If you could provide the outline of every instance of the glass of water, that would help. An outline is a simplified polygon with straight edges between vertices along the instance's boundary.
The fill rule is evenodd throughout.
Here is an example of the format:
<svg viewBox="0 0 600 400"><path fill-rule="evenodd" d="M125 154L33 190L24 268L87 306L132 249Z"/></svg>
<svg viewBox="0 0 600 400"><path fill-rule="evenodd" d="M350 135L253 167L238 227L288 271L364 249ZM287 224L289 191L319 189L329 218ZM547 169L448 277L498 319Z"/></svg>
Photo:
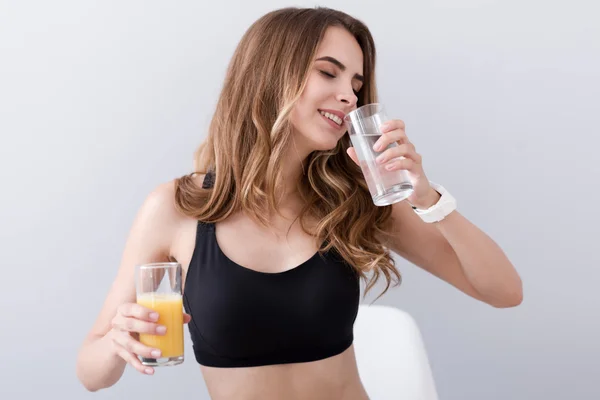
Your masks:
<svg viewBox="0 0 600 400"><path fill-rule="evenodd" d="M395 142L389 145L380 152L373 151L373 146L382 134L379 126L389 120L382 104L375 103L362 106L346 115L345 120L350 138L355 149L364 176L370 191L375 206L384 206L399 202L410 196L413 191L413 186L406 170L387 171L385 166L398 158L391 159L386 164L378 164L375 159L381 152L399 145Z"/></svg>

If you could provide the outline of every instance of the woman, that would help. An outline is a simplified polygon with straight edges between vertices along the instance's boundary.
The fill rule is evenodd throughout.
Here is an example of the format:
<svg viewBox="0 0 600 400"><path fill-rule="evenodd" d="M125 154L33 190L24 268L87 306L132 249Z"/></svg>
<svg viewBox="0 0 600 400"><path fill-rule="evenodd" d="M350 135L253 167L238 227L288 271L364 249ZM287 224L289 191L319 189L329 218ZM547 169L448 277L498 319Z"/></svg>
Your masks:
<svg viewBox="0 0 600 400"><path fill-rule="evenodd" d="M146 375L154 370L141 364L136 356L154 357L153 350L136 341L137 333L164 333L151 317L151 311L135 304L134 265L174 259L184 266L184 305L196 356L212 399L368 399L358 374L352 342L352 328L359 304L359 281L371 275L366 293L380 277L386 278L386 289L400 281L390 250L475 298L498 308L519 305L522 295L520 278L499 246L455 210L438 222L426 222L415 213L436 204L440 197L423 172L421 158L406 136L404 122L395 119L386 125L381 146L397 141L401 145L381 153L388 159L404 156L393 168L410 170L415 190L407 200L387 207L375 207L340 118L363 104L375 102L375 48L368 28L352 17L334 10L289 8L270 12L252 25L242 39L232 59L206 141L196 154L196 173L159 186L145 200L131 230L118 273L100 315L81 348L78 360L78 375L84 386L93 391L111 386L119 380L127 363Z"/></svg>

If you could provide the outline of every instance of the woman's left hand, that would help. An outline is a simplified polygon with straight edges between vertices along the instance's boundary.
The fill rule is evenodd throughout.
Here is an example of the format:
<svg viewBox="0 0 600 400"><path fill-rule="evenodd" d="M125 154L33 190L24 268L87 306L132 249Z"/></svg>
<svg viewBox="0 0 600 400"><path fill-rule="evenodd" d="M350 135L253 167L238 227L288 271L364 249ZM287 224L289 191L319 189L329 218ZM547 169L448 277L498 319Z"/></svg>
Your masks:
<svg viewBox="0 0 600 400"><path fill-rule="evenodd" d="M439 198L439 194L431 187L422 166L422 159L421 155L417 153L415 147L409 140L405 131L405 123L401 120L391 120L381 125L382 135L374 145L374 150L379 152L387 147L391 143L395 142L399 145L390 148L380 153L376 161L386 169L391 171L400 170L406 170L413 185L414 191L408 198L409 203L420 209L426 209L435 204ZM347 153L356 164L360 165L354 148L349 146Z"/></svg>

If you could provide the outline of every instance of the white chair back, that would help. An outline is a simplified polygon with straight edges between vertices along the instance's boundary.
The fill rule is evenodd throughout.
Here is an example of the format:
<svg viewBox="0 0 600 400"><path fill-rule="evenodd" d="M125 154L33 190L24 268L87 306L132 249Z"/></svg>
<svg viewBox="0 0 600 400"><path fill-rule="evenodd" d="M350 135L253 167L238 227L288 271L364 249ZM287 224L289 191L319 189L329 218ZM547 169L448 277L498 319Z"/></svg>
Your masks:
<svg viewBox="0 0 600 400"><path fill-rule="evenodd" d="M439 400L425 347L418 327L415 321L409 314L394 307L378 305L361 305L354 327L354 345L360 377L371 400Z"/></svg>

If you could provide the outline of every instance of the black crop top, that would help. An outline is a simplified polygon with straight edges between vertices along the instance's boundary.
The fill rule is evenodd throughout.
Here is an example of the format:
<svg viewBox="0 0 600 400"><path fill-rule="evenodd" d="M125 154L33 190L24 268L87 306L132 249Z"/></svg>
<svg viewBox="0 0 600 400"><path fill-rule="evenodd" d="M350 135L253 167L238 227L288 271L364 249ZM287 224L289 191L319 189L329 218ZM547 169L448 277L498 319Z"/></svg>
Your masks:
<svg viewBox="0 0 600 400"><path fill-rule="evenodd" d="M195 248L187 273L183 299L185 310L193 317L188 326L197 363L207 366L230 368L315 361L336 355L347 349L353 343L353 327L358 311L360 290L358 274L333 249L322 254L318 253L295 268L279 273L266 273L252 270L235 263L222 252L217 242L214 225L198 221ZM211 185L212 177L207 174L204 187Z"/></svg>

